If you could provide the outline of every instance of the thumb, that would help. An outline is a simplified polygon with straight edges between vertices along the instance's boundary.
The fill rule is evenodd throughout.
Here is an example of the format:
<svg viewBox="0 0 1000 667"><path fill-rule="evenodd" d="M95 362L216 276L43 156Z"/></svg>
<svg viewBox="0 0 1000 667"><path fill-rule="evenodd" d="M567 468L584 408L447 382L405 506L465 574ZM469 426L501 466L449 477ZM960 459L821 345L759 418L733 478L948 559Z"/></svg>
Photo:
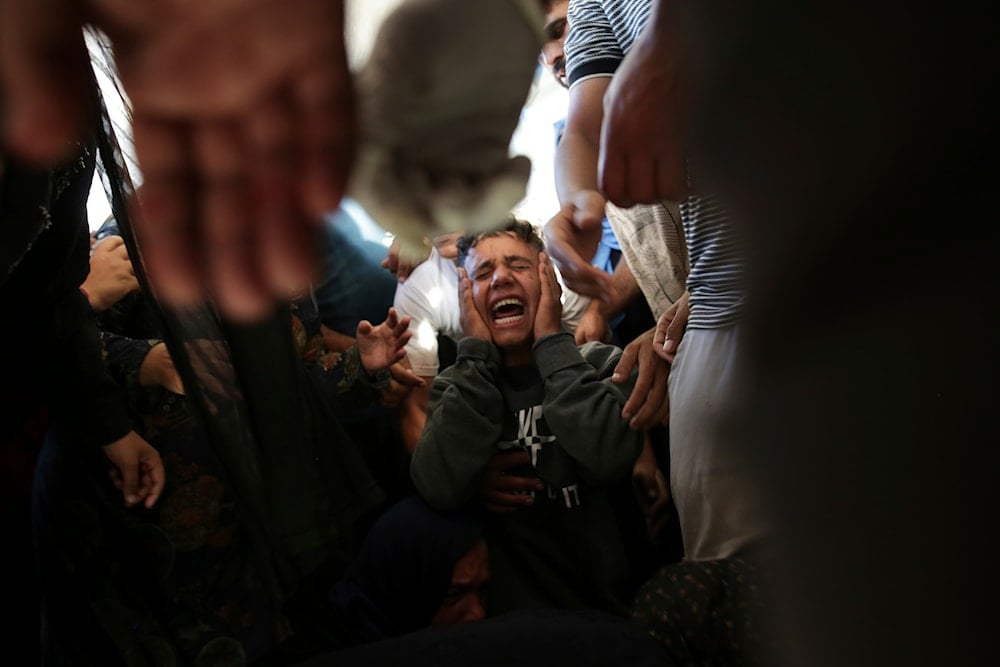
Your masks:
<svg viewBox="0 0 1000 667"><path fill-rule="evenodd" d="M356 332L358 336L366 335L370 334L374 328L372 324L367 320L363 320L358 324Z"/></svg>
<svg viewBox="0 0 1000 667"><path fill-rule="evenodd" d="M638 356L638 349L634 346L627 346L624 350L619 361L614 370L612 376L612 381L616 383L620 383L624 381L628 378L636 364Z"/></svg>
<svg viewBox="0 0 1000 667"><path fill-rule="evenodd" d="M121 488L127 507L136 504L139 500L138 492L139 472L136 465L124 465L120 463L115 463L121 476Z"/></svg>
<svg viewBox="0 0 1000 667"><path fill-rule="evenodd" d="M633 485L636 493L639 498L650 503L654 502L658 499L659 492L654 479L645 474L638 474L633 477Z"/></svg>

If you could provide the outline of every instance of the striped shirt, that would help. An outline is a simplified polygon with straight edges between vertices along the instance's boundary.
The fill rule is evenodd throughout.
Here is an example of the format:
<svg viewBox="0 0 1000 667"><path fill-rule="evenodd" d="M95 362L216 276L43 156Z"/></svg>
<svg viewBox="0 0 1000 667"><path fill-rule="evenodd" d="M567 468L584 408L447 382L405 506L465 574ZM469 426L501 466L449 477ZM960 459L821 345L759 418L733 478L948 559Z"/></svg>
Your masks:
<svg viewBox="0 0 1000 667"><path fill-rule="evenodd" d="M567 21L569 28L564 45L567 69L567 77L570 87L579 81L598 76L610 77L614 72L646 24L650 13L651 0L620 1L572 0L568 8Z"/></svg>
<svg viewBox="0 0 1000 667"><path fill-rule="evenodd" d="M687 280L691 311L688 328L705 329L719 328L733 324L741 317L744 302L742 257L727 210L714 195L699 195L681 203L681 217L691 268ZM577 83L591 78L612 76L648 21L652 0L571 0L567 18L569 29L564 45L568 81L571 88Z"/></svg>

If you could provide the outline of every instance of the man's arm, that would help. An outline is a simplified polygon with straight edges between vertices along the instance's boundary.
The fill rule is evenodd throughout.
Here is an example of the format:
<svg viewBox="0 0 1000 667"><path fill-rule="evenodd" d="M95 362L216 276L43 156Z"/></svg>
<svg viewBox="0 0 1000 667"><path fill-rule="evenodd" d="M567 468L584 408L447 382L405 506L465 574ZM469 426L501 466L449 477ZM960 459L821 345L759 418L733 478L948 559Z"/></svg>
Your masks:
<svg viewBox="0 0 1000 667"><path fill-rule="evenodd" d="M431 389L434 378L421 376L425 385L413 387L402 400L398 411L400 434L407 451L412 454L415 450L426 421Z"/></svg>
<svg viewBox="0 0 1000 667"><path fill-rule="evenodd" d="M611 301L604 301L596 299L591 301L576 330L575 338L578 345L591 341L608 342L607 338L610 321L641 295L641 291L627 261L623 258L615 268L612 278Z"/></svg>
<svg viewBox="0 0 1000 667"><path fill-rule="evenodd" d="M652 203L662 199L680 201L686 197L688 188L684 150L686 126L685 117L687 98L683 67L684 34L679 28L679 4L671 0L653 0L649 22L621 64L606 91L600 143L599 169L601 189L611 201L625 208L637 203Z"/></svg>
<svg viewBox="0 0 1000 667"><path fill-rule="evenodd" d="M620 414L631 388L631 383L616 384L611 381L611 375L620 352L617 347L595 344L579 349L569 334L559 333L542 338L534 344L534 357L545 383L544 414L553 432L558 434L560 444L578 464L580 473L585 481L592 484L608 483L628 475L642 447L643 433L630 429Z"/></svg>
<svg viewBox="0 0 1000 667"><path fill-rule="evenodd" d="M555 185L562 210L545 224L545 234L548 252L555 262L566 285L575 292L596 298L609 298L610 276L590 264L601 237L601 222L604 218L606 201L598 188L597 170L603 109L603 95L610 82L610 77L597 77L581 81L570 89L568 113L564 133L556 150L554 165Z"/></svg>
<svg viewBox="0 0 1000 667"><path fill-rule="evenodd" d="M492 343L467 336L459 342L456 362L436 377L432 384L425 426L411 460L410 472L417 490L432 507L441 510L456 509L474 498L480 489L483 476L502 434L503 398L495 383L500 361L499 352Z"/></svg>

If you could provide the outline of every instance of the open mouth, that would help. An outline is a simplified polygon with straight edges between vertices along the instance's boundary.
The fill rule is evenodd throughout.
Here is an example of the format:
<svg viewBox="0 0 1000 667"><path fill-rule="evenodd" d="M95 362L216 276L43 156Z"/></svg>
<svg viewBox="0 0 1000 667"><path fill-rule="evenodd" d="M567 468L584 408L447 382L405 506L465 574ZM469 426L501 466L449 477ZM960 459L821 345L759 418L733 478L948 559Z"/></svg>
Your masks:
<svg viewBox="0 0 1000 667"><path fill-rule="evenodd" d="M523 301L517 298L507 298L497 301L492 307L492 314L495 326L508 326L516 324L525 318L525 307Z"/></svg>

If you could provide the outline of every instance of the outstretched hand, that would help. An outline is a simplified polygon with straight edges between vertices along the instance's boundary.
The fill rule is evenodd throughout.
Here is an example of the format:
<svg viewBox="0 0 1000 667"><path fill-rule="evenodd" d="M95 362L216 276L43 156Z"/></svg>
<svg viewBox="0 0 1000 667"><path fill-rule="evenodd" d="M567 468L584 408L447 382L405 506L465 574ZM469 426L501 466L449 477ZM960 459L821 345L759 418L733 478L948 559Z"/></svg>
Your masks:
<svg viewBox="0 0 1000 667"><path fill-rule="evenodd" d="M476 306L473 297L472 282L463 266L458 268L459 282L460 319L463 336L479 338L492 343L492 336L486 322Z"/></svg>
<svg viewBox="0 0 1000 667"><path fill-rule="evenodd" d="M312 280L318 264L316 239L321 230L319 214L338 207L353 159L355 140L354 94L344 46L343 0L224 0L196 5L183 0L0 0L0 86L5 144L24 158L43 165L68 156L92 125L89 61L80 31L85 20L105 32L114 45L116 64L133 110L135 147L143 177L140 206L135 206L134 225L154 293L170 306L191 306L211 296L225 315L244 322L265 317L273 305Z"/></svg>
<svg viewBox="0 0 1000 667"><path fill-rule="evenodd" d="M582 209L571 203L565 206L545 224L543 231L547 250L567 287L578 294L609 302L613 297L610 276L604 271L593 266L590 261L597 249L601 236L601 221L603 217L603 197L600 197L600 206L594 210Z"/></svg>
<svg viewBox="0 0 1000 667"><path fill-rule="evenodd" d="M390 307L386 321L374 327L368 320L362 320L357 326L356 337L361 363L367 374L374 374L387 369L405 357L404 347L413 334L409 329L410 316L399 318L395 308Z"/></svg>
<svg viewBox="0 0 1000 667"><path fill-rule="evenodd" d="M132 507L140 503L148 510L156 503L163 489L165 482L165 473L163 463L157 450L134 431L130 431L126 436L101 448L112 464L110 474L113 484L122 492L126 507Z"/></svg>
<svg viewBox="0 0 1000 667"><path fill-rule="evenodd" d="M653 338L654 328L637 337L626 346L612 376L613 382L620 383L625 381L638 363L638 375L632 391L622 410L622 418L628 420L630 428L634 430L645 430L657 424L667 423L669 416L668 377L670 366L654 352Z"/></svg>

